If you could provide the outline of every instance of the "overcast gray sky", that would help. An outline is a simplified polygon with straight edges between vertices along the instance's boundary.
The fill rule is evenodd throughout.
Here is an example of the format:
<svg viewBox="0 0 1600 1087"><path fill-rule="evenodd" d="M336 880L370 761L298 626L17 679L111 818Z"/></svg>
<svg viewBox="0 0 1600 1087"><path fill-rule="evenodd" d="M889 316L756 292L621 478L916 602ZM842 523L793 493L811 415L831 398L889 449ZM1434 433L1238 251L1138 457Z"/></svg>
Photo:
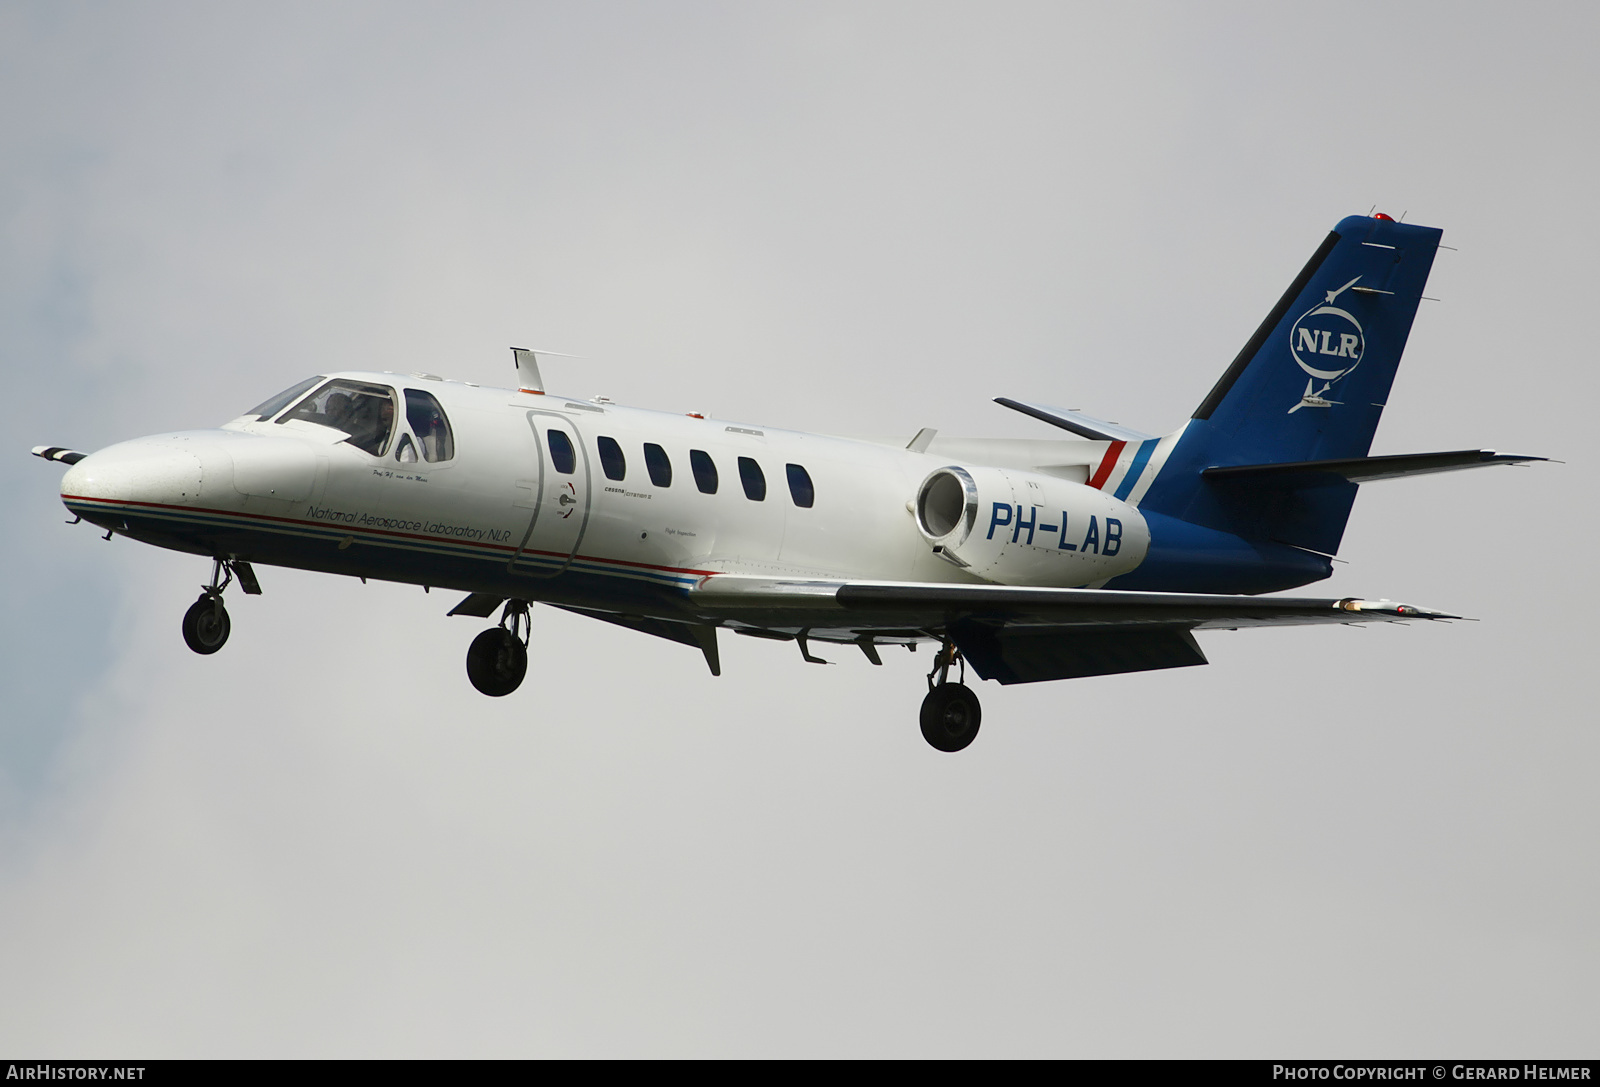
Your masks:
<svg viewBox="0 0 1600 1087"><path fill-rule="evenodd" d="M6 507L0 784L0 1051L45 1055L1592 1056L1600 1039L1593 539L1596 100L1593 5L736 3L119 5L0 3L0 352L13 406L0 476ZM1056 434L988 402L1000 395L1065 404L1153 432L1179 426L1332 224L1373 207L1447 232L1375 452L1491 447L1568 463L1364 486L1329 595L1389 596L1480 618L1469 625L1210 634L1210 668L1008 688L983 683L984 734L960 757L928 750L914 724L928 653L812 667L789 646L724 638L724 678L711 680L694 651L546 609L535 614L529 682L503 701L471 691L461 661L478 621L445 617L453 595L262 568L263 597L233 600L233 639L211 659L189 653L177 628L208 564L63 524L58 469L26 456L40 442L90 450L138 434L216 424L311 373L348 368L416 370L509 384L513 342L587 355L547 367L551 386L580 395L834 433Z"/></svg>

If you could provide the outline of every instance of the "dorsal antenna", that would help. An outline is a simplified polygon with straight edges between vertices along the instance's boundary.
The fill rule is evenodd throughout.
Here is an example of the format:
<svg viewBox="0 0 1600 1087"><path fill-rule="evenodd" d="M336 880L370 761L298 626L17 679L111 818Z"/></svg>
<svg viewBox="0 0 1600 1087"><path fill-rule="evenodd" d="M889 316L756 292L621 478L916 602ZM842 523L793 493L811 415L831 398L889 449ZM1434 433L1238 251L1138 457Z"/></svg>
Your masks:
<svg viewBox="0 0 1600 1087"><path fill-rule="evenodd" d="M518 376L519 388L521 392L543 395L546 391L538 363L538 356L574 358L584 357L541 349L511 347Z"/></svg>

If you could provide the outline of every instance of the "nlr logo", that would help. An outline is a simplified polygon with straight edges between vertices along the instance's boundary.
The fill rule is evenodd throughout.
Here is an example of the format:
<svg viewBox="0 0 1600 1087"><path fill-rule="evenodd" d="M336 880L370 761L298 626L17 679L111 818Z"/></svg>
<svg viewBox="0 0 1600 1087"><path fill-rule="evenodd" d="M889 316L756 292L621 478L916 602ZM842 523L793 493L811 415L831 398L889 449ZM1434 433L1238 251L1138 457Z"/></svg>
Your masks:
<svg viewBox="0 0 1600 1087"><path fill-rule="evenodd" d="M1365 349L1364 333L1358 320L1350 313L1334 304L1339 296L1360 281L1358 277L1337 290L1327 292L1325 301L1300 316L1290 329L1290 350L1297 364L1310 376L1330 383L1348 374L1359 364Z"/></svg>
<svg viewBox="0 0 1600 1087"><path fill-rule="evenodd" d="M1359 282L1359 276L1337 290L1326 292L1325 301L1302 314L1290 328L1290 351L1297 364L1309 375L1305 391L1300 401L1288 410L1291 414L1304 407L1323 408L1331 407L1339 402L1327 400L1324 395L1334 383L1356 368L1364 354L1365 338L1360 323L1350 312L1335 305L1338 297ZM1315 388L1314 379L1322 382L1321 388Z"/></svg>

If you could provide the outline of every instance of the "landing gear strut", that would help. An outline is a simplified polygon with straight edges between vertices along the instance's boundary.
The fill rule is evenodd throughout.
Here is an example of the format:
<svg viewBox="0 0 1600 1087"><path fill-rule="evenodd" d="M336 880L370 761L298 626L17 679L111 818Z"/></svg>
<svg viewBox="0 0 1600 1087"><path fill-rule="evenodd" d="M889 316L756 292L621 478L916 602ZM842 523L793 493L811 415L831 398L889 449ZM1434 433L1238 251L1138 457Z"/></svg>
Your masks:
<svg viewBox="0 0 1600 1087"><path fill-rule="evenodd" d="M516 690L523 680L527 669L527 644L530 627L527 604L519 600L508 600L505 606L499 626L483 631L472 642L467 654L466 665L469 680L478 691L492 697L505 696Z"/></svg>
<svg viewBox="0 0 1600 1087"><path fill-rule="evenodd" d="M926 741L938 751L957 752L970 745L977 734L981 720L981 708L976 695L962 682L948 683L948 674L952 665L959 663L961 681L965 679L965 662L955 644L948 637L937 654L933 668L928 677L929 692L922 704L920 714L921 730Z"/></svg>
<svg viewBox="0 0 1600 1087"><path fill-rule="evenodd" d="M216 652L227 642L231 629L231 622L222 602L222 593L233 580L233 569L229 562L219 558L215 560L210 584L202 587L201 597L187 610L182 623L183 637L189 648L197 654L208 655Z"/></svg>

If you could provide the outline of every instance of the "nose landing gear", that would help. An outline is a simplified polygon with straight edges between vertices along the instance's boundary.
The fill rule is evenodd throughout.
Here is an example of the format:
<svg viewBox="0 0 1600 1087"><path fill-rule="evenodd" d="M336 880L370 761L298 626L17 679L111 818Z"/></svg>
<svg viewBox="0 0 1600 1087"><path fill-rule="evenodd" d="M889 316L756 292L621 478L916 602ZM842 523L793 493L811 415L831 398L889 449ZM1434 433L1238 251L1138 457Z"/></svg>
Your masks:
<svg viewBox="0 0 1600 1087"><path fill-rule="evenodd" d="M921 731L926 741L937 750L944 752L957 752L969 746L977 735L981 720L981 708L977 696L962 682L948 683L948 673L952 665L959 662L961 681L965 679L965 662L952 640L947 639L937 654L933 668L928 677L929 692L922 704L920 714Z"/></svg>
<svg viewBox="0 0 1600 1087"><path fill-rule="evenodd" d="M223 605L222 593L232 582L237 571L241 587L249 595L259 595L260 588L252 569L246 561L215 558L210 583L202 587L201 595L185 614L182 624L183 637L189 648L197 654L208 655L216 652L227 642L231 629L231 621Z"/></svg>
<svg viewBox="0 0 1600 1087"><path fill-rule="evenodd" d="M217 652L225 643L231 631L231 622L220 595L206 592L187 610L182 623L183 637L189 648L197 654L207 655Z"/></svg>
<svg viewBox="0 0 1600 1087"><path fill-rule="evenodd" d="M527 668L527 644L530 624L526 602L510 599L505 605L500 624L479 634L470 645L466 660L468 679L478 691L493 698L508 695L519 687L525 676Z"/></svg>

